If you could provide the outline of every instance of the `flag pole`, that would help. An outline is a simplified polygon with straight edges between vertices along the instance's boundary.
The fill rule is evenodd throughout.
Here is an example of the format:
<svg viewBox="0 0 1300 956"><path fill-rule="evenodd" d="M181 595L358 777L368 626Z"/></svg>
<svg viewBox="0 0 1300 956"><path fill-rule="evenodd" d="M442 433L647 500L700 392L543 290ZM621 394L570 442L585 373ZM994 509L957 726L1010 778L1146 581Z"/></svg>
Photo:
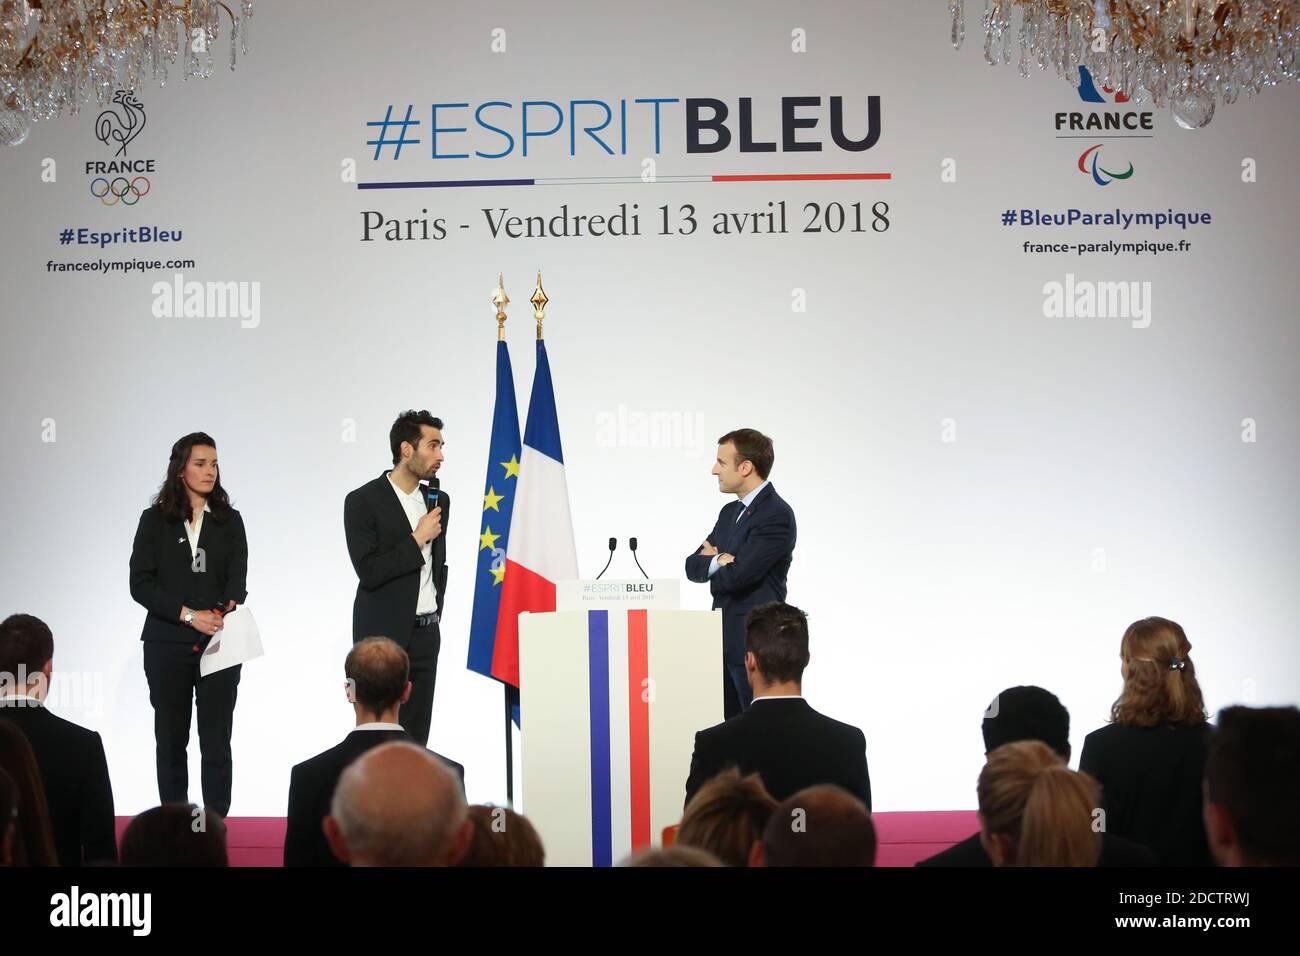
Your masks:
<svg viewBox="0 0 1300 956"><path fill-rule="evenodd" d="M504 716L506 788L506 799L508 807L514 808L513 763L513 736L512 731L513 711L509 684L503 683ZM498 325L498 342L505 342L506 306L510 301L504 290L503 274L499 273L498 286L492 298L492 302L496 309L495 317Z"/></svg>
<svg viewBox="0 0 1300 956"><path fill-rule="evenodd" d="M506 770L506 795L507 805L510 809L514 809L513 762L513 743L512 736L513 711L509 684L503 683L505 748Z"/></svg>

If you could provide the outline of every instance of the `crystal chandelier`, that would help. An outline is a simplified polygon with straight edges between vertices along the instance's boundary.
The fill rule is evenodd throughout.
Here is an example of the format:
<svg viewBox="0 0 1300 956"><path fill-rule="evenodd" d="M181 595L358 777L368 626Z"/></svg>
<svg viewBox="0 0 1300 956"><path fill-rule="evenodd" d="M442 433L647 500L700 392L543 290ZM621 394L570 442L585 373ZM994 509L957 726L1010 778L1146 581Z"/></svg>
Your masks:
<svg viewBox="0 0 1300 956"><path fill-rule="evenodd" d="M1169 106L1177 123L1187 129L1201 128L1212 119L1216 101L1229 104L1296 76L1296 51L1300 21L1300 0L986 0L983 18L985 60L992 65L1011 63L1013 32L1018 40L1020 75L1028 77L1031 62L1043 70L1050 66L1073 86L1079 82L1079 66L1086 67L1096 82L1124 93L1135 102L1153 101L1157 106ZM964 37L964 0L949 0L953 47L960 47ZM1021 13L1018 29L1013 30L1013 11L1017 6Z"/></svg>
<svg viewBox="0 0 1300 956"><path fill-rule="evenodd" d="M76 114L92 97L100 106L108 104L117 89L134 90L148 76L165 86L169 66L180 60L180 78L212 76L214 69L213 46L221 34L223 15L230 26L229 67L235 69L237 52L247 54L249 24L254 5L252 0L231 0L239 12L219 0L38 0L0 0L0 145L18 145L26 139L30 122L50 119L63 113Z"/></svg>

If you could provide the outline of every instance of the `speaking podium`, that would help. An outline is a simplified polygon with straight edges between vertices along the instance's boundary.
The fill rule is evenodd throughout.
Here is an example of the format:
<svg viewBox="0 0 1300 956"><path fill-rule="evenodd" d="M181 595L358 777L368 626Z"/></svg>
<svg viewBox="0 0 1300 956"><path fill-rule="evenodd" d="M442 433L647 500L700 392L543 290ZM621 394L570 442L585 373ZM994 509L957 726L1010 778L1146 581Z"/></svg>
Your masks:
<svg viewBox="0 0 1300 956"><path fill-rule="evenodd" d="M678 610L678 581L559 581L556 612L520 614L519 621L522 809L541 835L549 865L610 866L636 849L659 844L662 828L680 821L695 732L722 721L722 622L719 612Z"/></svg>

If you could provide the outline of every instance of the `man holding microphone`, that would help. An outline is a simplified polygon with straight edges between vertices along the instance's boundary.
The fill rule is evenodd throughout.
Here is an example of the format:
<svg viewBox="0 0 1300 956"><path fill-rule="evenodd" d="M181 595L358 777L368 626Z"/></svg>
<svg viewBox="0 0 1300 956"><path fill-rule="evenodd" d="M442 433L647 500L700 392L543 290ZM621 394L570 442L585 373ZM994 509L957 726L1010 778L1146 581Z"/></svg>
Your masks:
<svg viewBox="0 0 1300 956"><path fill-rule="evenodd" d="M398 417L389 432L394 467L347 495L344 506L344 523L348 551L359 581L354 603L353 643L371 636L389 637L407 652L410 663L411 694L400 713L400 725L422 746L428 742L440 644L440 616L443 606L447 572L445 538L450 496L439 490L437 474L444 459L441 420L424 411L409 410Z"/></svg>
<svg viewBox="0 0 1300 956"><path fill-rule="evenodd" d="M791 507L778 495L768 479L775 458L772 440L754 429L743 428L722 435L712 473L717 476L720 491L737 497L722 508L714 528L698 551L685 558L685 574L690 581L710 584L714 608L723 610L724 676L724 716L729 719L747 709L753 699L745 668L745 616L752 607L771 601L784 602L787 594L786 580L796 539L796 521Z"/></svg>

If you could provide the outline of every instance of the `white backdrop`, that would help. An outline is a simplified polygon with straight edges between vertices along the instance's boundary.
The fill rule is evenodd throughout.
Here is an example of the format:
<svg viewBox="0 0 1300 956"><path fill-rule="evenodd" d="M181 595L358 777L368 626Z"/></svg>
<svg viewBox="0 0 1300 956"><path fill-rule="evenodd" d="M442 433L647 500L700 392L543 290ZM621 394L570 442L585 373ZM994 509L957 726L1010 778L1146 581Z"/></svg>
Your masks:
<svg viewBox="0 0 1300 956"><path fill-rule="evenodd" d="M171 442L195 428L217 437L224 481L249 528L249 592L269 653L245 668L236 713L234 815L282 815L290 765L340 740L352 721L341 687L355 581L342 537L342 496L388 465L387 429L399 409L428 407L446 420L450 580L431 746L465 763L472 801L504 800L500 686L464 668L493 387L492 285L502 271L513 302L508 328L523 416L533 368L530 293L539 268L552 301L547 326L582 573L600 570L608 537L636 535L650 576L675 576L724 503L709 473L717 434L747 424L775 437L774 481L799 518L789 600L809 611L813 654L804 689L815 707L865 729L877 810L971 808L984 706L1000 688L1027 682L1049 687L1071 709L1073 744L1103 722L1119 685L1118 638L1132 619L1159 613L1185 625L1209 706L1300 699L1297 635L1298 323L1294 280L1300 102L1290 87L1222 107L1208 128L1188 133L1156 109L1151 139L1057 139L1056 112L1099 109L1054 75L984 65L973 4L965 47L951 50L946 5L909 3L569 5L546 11L520 3L375 3L259 3L250 53L232 75L138 89L149 119L127 155L155 160L149 193L129 209L94 199L84 163L113 158L92 133L98 107L36 127L26 145L2 153L4 333L1 613L34 612L53 626L64 714L103 732L119 814L155 804L152 723L138 637L144 613L129 597L127 563L137 517L162 478ZM468 126L474 104L503 101L517 141L522 101L661 97L703 97L753 100L754 138L778 141L781 96L822 96L816 152L686 154L682 103L664 107L658 156L643 107L616 156L564 129L504 158L433 159L428 136L433 102L473 104L439 116L444 127ZM191 257L185 279L260 283L260 319L155 317L152 284L174 273L53 272L48 262ZM639 203L641 237L492 239L481 210L604 213ZM1077 279L1150 282L1150 321L1045 317L1043 285ZM1212 223L1184 229L1002 226L1006 208L1211 212ZM889 203L886 232L804 234L804 203ZM370 191L354 181L642 176L653 157L659 181ZM1191 248L1158 256L1026 254L1022 242L1185 240ZM445 240L361 242L364 210L406 220L425 210L449 223ZM60 245L61 229L118 230L143 223L183 231L171 247ZM880 96L880 140L866 153L835 149L827 132L829 96L844 96L847 133L861 136L866 95ZM788 235L715 236L711 213L759 210L787 201ZM410 104L421 143L375 161L368 122ZM666 176L890 172L890 181L687 183ZM695 205L701 228L692 236L657 236L657 207ZM1094 141L1128 178L1099 187L1075 163ZM439 140L445 152L497 151L504 140L479 130ZM684 607L708 607L706 588L684 585ZM191 799L199 799L197 741L192 743ZM652 420L670 422L665 439L640 428ZM623 551L613 573L635 573Z"/></svg>

